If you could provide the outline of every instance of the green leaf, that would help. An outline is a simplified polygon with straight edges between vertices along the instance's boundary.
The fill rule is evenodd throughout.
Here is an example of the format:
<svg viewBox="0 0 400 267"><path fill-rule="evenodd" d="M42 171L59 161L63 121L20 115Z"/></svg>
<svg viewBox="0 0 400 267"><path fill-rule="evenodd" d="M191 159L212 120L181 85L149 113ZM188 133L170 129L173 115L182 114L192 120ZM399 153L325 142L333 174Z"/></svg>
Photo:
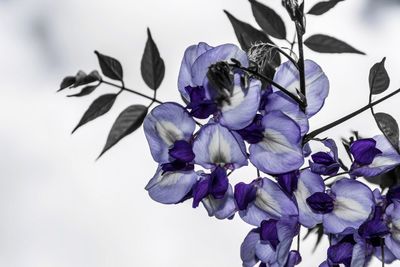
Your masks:
<svg viewBox="0 0 400 267"><path fill-rule="evenodd" d="M139 105L132 105L127 108L123 111L121 113L116 120L113 125L110 131L105 145L99 157L99 158L107 151L116 144L122 139L136 130L141 126L147 114L148 110L147 106Z"/></svg>
<svg viewBox="0 0 400 267"><path fill-rule="evenodd" d="M160 55L159 51L152 37L149 29L147 29L148 38L146 44L144 52L142 57L141 64L141 71L142 77L146 84L153 90L157 90L161 83L164 77L165 71L165 67L164 62Z"/></svg>
<svg viewBox="0 0 400 267"><path fill-rule="evenodd" d="M67 96L69 97L80 97L88 95L92 93L100 84L96 84L98 85L87 86L85 87L78 93L70 95Z"/></svg>
<svg viewBox="0 0 400 267"><path fill-rule="evenodd" d="M384 113L380 112L382 113L378 113L374 114L374 117L377 124L379 128L384 135L396 151L399 153L399 127L396 121L391 115Z"/></svg>
<svg viewBox="0 0 400 267"><path fill-rule="evenodd" d="M345 0L331 0L329 1L323 1L316 4L308 11L308 14L315 15L321 15L327 12L331 9L335 7L338 3L343 1Z"/></svg>

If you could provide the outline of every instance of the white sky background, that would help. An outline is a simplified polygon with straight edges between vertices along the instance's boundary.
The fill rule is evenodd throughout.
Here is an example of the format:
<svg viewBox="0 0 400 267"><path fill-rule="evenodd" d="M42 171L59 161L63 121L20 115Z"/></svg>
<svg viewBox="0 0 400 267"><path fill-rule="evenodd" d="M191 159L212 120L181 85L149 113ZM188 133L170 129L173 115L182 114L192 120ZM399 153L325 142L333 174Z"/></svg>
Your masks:
<svg viewBox="0 0 400 267"><path fill-rule="evenodd" d="M149 26L166 64L166 75L158 94L161 100L179 100L176 83L179 66L185 47L203 40L212 45L236 41L231 25L222 10L226 9L240 19L254 23L248 1L216 0L189 1L167 0L128 1L120 0L0 0L0 123L0 266L15 267L121 267L134 266L169 267L240 266L239 246L251 227L237 218L232 221L220 221L208 217L204 208L191 209L189 202L182 205L166 206L153 202L143 189L157 166L152 160L142 129L121 142L98 161L94 161L103 146L114 119L127 105L147 102L132 95L123 94L109 113L84 127L71 136L71 131L95 96L116 90L108 87L99 88L94 95L79 99L66 99L64 95L55 93L62 78L81 69L88 72L98 68L95 49L119 59L123 64L127 86L151 95L140 76L140 61L146 38L146 27ZM369 55L322 55L306 50L306 57L318 62L330 78L331 92L324 108L311 122L312 130L367 104L369 67L387 55L387 69L392 78L391 91L400 87L398 75L400 68L399 42L400 8L394 5L395 1L371 0L347 0L322 17L308 17L308 36L313 33L327 33L346 41ZM370 115L366 113L326 133L338 138L357 128L366 137L379 133ZM314 237L302 243L303 261L301 267L317 266L325 257L326 242L311 256ZM378 107L378 111L387 111L399 120L398 97ZM255 171L249 168L233 175L232 182L255 179ZM276 8L282 16L287 17L278 0L261 1ZM293 31L292 24L286 19L290 37ZM307 10L316 2L309 0ZM391 2L385 7L381 6L385 2ZM370 266L380 266L376 261Z"/></svg>

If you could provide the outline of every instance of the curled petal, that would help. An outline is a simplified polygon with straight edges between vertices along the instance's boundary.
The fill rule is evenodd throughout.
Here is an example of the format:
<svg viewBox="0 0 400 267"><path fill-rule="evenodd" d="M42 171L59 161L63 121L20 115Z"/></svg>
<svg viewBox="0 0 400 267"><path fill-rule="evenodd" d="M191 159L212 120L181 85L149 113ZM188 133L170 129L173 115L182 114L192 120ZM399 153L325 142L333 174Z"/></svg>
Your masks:
<svg viewBox="0 0 400 267"><path fill-rule="evenodd" d="M250 124L255 116L257 112L260 99L261 82L258 80L251 80L248 89L243 89L240 80L240 75L235 73L235 85L232 94L229 99L231 103L224 103L221 109L221 114L220 123L230 129L234 130L238 130L244 128Z"/></svg>
<svg viewBox="0 0 400 267"><path fill-rule="evenodd" d="M328 95L329 91L329 81L327 77L324 73L319 65L314 62L310 60L305 60L305 75L306 91L307 103L306 114L308 118L312 117L314 115L321 109L324 104L325 99ZM300 88L299 72L292 62L288 61L280 66L275 74L274 81L282 86L297 96L297 92ZM274 88L275 92L280 89Z"/></svg>
<svg viewBox="0 0 400 267"><path fill-rule="evenodd" d="M192 74L191 69L193 64L200 55L213 48L204 42L200 42L199 44L190 46L185 50L184 56L181 63L181 67L179 72L178 83L178 88L183 98L189 101L189 96L185 88L187 86L195 86L192 81Z"/></svg>
<svg viewBox="0 0 400 267"><path fill-rule="evenodd" d="M208 213L210 217L214 216L218 219L222 219L231 218L234 214L236 211L236 207L232 188L230 184L229 187L225 194L225 196L221 199L217 199L210 195L202 200L202 202Z"/></svg>
<svg viewBox="0 0 400 267"><path fill-rule="evenodd" d="M210 169L216 166L225 166L232 169L241 167L247 164L247 158L245 146L243 139L236 133L217 123L209 123L201 128L197 138L195 140L193 146L193 150L196 156L195 158L195 162L205 168Z"/></svg>
<svg viewBox="0 0 400 267"><path fill-rule="evenodd" d="M156 201L165 204L174 204L180 202L191 190L194 184L196 183L198 176L194 171L176 172L168 172L163 174L163 170L159 168L156 173L154 177L150 180L145 189L147 190L151 198Z"/></svg>
<svg viewBox="0 0 400 267"><path fill-rule="evenodd" d="M389 171L396 167L396 166L400 165L400 156L397 152L383 135L379 135L372 138L376 141L376 148L382 152L382 153L375 156L371 164L363 166L352 166L350 173L351 175L369 177L376 176Z"/></svg>
<svg viewBox="0 0 400 267"><path fill-rule="evenodd" d="M181 140L190 141L190 140L195 129L195 122L184 108L178 104L169 102L158 106L151 111L144 120L144 129L146 137L150 147L151 153L155 161L159 163L165 163L169 162L168 150L176 141Z"/></svg>
<svg viewBox="0 0 400 267"><path fill-rule="evenodd" d="M255 266L258 262L259 260L256 255L256 246L260 241L260 235L257 231L253 230L248 233L248 234L241 245L240 252L240 256L242 260L243 264L243 267L251 267Z"/></svg>
<svg viewBox="0 0 400 267"><path fill-rule="evenodd" d="M256 144L252 144L250 147L250 161L260 170L266 173L275 174L286 173L300 168L304 162L303 153L301 145L301 140L300 129L294 121L279 111L273 111L266 115L262 121L264 128L264 137L262 141Z"/></svg>
<svg viewBox="0 0 400 267"><path fill-rule="evenodd" d="M335 204L334 210L330 213L324 214L323 221L326 233L341 233L347 228L352 228L357 229L363 222L367 220L373 210L375 204L373 194L369 187L368 187L362 183L352 179L343 178L339 180L332 186L331 190L335 197L334 206Z"/></svg>

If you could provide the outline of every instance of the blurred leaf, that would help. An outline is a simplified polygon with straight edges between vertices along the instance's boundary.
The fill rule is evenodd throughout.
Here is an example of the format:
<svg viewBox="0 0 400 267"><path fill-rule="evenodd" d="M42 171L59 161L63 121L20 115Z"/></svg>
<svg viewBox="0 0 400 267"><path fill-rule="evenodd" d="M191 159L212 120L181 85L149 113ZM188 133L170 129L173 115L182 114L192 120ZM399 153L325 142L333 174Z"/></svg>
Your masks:
<svg viewBox="0 0 400 267"><path fill-rule="evenodd" d="M380 175L372 177L365 177L365 179L369 182L380 186L382 190L395 186L400 184L400 166L399 166L394 169Z"/></svg>
<svg viewBox="0 0 400 267"><path fill-rule="evenodd" d="M60 85L60 87L57 92L58 92L67 88L71 86L75 83L75 77L73 76L69 76L65 77L62 81Z"/></svg>
<svg viewBox="0 0 400 267"><path fill-rule="evenodd" d="M227 11L223 10L228 17L234 29L234 31L242 49L246 51L250 48L253 44L261 42L266 43L272 43L272 42L267 35L263 32L254 28L254 27L249 24L244 22L237 19Z"/></svg>
<svg viewBox="0 0 400 267"><path fill-rule="evenodd" d="M316 4L308 11L308 14L315 15L321 15L325 13L334 7L340 2L345 1L343 0L332 0L328 1L323 1Z"/></svg>
<svg viewBox="0 0 400 267"><path fill-rule="evenodd" d="M365 53L360 51L356 49L344 42L333 37L321 34L317 34L309 37L304 43L307 47L314 51L322 53L353 53L365 55Z"/></svg>
<svg viewBox="0 0 400 267"><path fill-rule="evenodd" d="M384 66L386 58L383 58L381 62L374 64L372 68L370 69L369 80L369 84L371 92L371 94L379 94L387 90L390 84L390 79L388 74Z"/></svg>
<svg viewBox="0 0 400 267"><path fill-rule="evenodd" d="M160 85L164 77L165 71L165 67L163 59L160 56L159 51L156 45L153 40L149 29L147 29L147 33L148 37L145 48L142 58L141 63L141 73L144 81L151 89L156 90Z"/></svg>
<svg viewBox="0 0 400 267"><path fill-rule="evenodd" d="M148 110L147 106L139 105L132 105L127 108L123 111L121 113L116 120L113 125L107 139L106 144L99 156L99 158L107 151L116 144L122 139L133 132L141 126L147 114Z"/></svg>
<svg viewBox="0 0 400 267"><path fill-rule="evenodd" d="M396 121L391 115L384 113L377 113L373 115L375 119L379 128L396 151L399 153L399 127Z"/></svg>
<svg viewBox="0 0 400 267"><path fill-rule="evenodd" d="M119 61L111 57L102 54L97 51L95 51L96 56L97 55L101 69L104 75L109 78L112 79L122 81L123 79L123 71L122 66Z"/></svg>
<svg viewBox="0 0 400 267"><path fill-rule="evenodd" d="M80 92L76 94L68 95L68 97L80 97L88 95L92 93L100 84L96 84L98 85L88 86L84 87Z"/></svg>
<svg viewBox="0 0 400 267"><path fill-rule="evenodd" d="M98 98L92 103L84 114L77 126L76 126L72 132L73 133L81 126L103 115L109 111L113 105L115 101L118 94L105 94L107 95L103 95Z"/></svg>
<svg viewBox="0 0 400 267"><path fill-rule="evenodd" d="M83 71L79 71L75 77L75 82L73 86L74 87L76 87L88 84L94 82L99 81L102 79L98 71L94 70L88 75L84 72Z"/></svg>
<svg viewBox="0 0 400 267"><path fill-rule="evenodd" d="M324 234L324 229L322 224L317 224L314 228L306 229L308 230L306 235L303 237L303 241L307 239L312 233L316 233L317 235L317 240L313 250L314 253L316 249L322 240L322 238Z"/></svg>
<svg viewBox="0 0 400 267"><path fill-rule="evenodd" d="M281 18L275 11L268 7L254 0L250 0L252 11L256 21L261 28L269 35L279 39L286 39L286 30L284 22Z"/></svg>

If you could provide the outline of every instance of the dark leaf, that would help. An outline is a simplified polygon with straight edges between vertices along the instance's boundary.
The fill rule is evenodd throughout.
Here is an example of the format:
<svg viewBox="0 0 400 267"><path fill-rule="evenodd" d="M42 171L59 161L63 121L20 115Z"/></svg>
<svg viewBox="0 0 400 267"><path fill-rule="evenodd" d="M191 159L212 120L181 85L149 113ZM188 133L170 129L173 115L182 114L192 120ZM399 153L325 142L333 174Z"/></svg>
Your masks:
<svg viewBox="0 0 400 267"><path fill-rule="evenodd" d="M349 45L344 42L333 37L321 34L317 34L309 37L304 43L307 47L314 51L322 53L353 53L365 55L365 53L358 50Z"/></svg>
<svg viewBox="0 0 400 267"><path fill-rule="evenodd" d="M343 0L332 0L328 1L323 1L316 4L308 11L308 14L315 15L321 15L325 13L334 7L340 2L345 1Z"/></svg>
<svg viewBox="0 0 400 267"><path fill-rule="evenodd" d="M370 69L369 80L369 84L371 92L371 94L379 94L387 90L390 84L390 79L388 74L384 66L386 58L383 58L381 62L374 64L374 66Z"/></svg>
<svg viewBox="0 0 400 267"><path fill-rule="evenodd" d="M75 82L73 86L73 87L77 87L79 86L86 85L93 82L99 81L102 79L98 71L94 70L88 75L84 72L83 71L79 71L75 77Z"/></svg>
<svg viewBox="0 0 400 267"><path fill-rule="evenodd" d="M239 42L242 49L246 51L250 48L253 44L262 42L265 43L272 43L268 36L263 32L254 28L254 27L249 24L244 22L237 19L227 11L223 10L228 17L234 29L237 38Z"/></svg>
<svg viewBox="0 0 400 267"><path fill-rule="evenodd" d="M68 76L64 78L61 83L60 86L59 90L56 92L58 92L73 85L75 82L75 77L73 76Z"/></svg>
<svg viewBox="0 0 400 267"><path fill-rule="evenodd" d="M156 90L160 85L164 77L165 71L165 67L163 59L160 56L159 51L156 45L153 40L149 29L147 29L148 38L146 44L144 52L142 57L141 64L141 73L144 81L151 89Z"/></svg>
<svg viewBox="0 0 400 267"><path fill-rule="evenodd" d="M112 79L122 81L123 79L123 71L122 66L119 61L111 57L102 54L97 51L95 51L96 56L97 55L101 69L104 75L109 78Z"/></svg>
<svg viewBox="0 0 400 267"><path fill-rule="evenodd" d="M141 126L147 114L148 108L142 105L132 105L127 108L123 111L121 113L116 120L113 125L110 131L107 139L106 144L99 156L100 157L107 151L116 144L122 139L133 132Z"/></svg>
<svg viewBox="0 0 400 267"><path fill-rule="evenodd" d="M279 39L286 39L286 30L284 22L281 18L275 11L268 7L254 0L250 0L252 11L256 21L261 28L269 35Z"/></svg>
<svg viewBox="0 0 400 267"><path fill-rule="evenodd" d="M394 148L399 152L399 127L396 121L391 115L384 113L377 113L373 115L375 119L379 128L393 147Z"/></svg>
<svg viewBox="0 0 400 267"><path fill-rule="evenodd" d="M98 83L97 85L89 86L84 87L80 92L76 94L68 95L68 97L79 97L88 95L94 91L99 85Z"/></svg>
<svg viewBox="0 0 400 267"><path fill-rule="evenodd" d="M98 98L92 103L84 114L77 126L76 126L72 132L73 133L81 126L85 124L90 121L91 121L103 115L109 111L116 100L117 94L105 94L107 95L103 95Z"/></svg>
<svg viewBox="0 0 400 267"><path fill-rule="evenodd" d="M366 180L371 183L376 184L380 186L382 190L395 186L399 184L400 184L400 168L399 166L394 169L382 174L378 176L370 177L365 177Z"/></svg>
<svg viewBox="0 0 400 267"><path fill-rule="evenodd" d="M315 252L316 249L320 243L324 234L324 229L322 224L317 224L314 228L308 229L307 234L303 237L303 241L309 237L312 233L316 233L317 235L317 240L313 250Z"/></svg>

